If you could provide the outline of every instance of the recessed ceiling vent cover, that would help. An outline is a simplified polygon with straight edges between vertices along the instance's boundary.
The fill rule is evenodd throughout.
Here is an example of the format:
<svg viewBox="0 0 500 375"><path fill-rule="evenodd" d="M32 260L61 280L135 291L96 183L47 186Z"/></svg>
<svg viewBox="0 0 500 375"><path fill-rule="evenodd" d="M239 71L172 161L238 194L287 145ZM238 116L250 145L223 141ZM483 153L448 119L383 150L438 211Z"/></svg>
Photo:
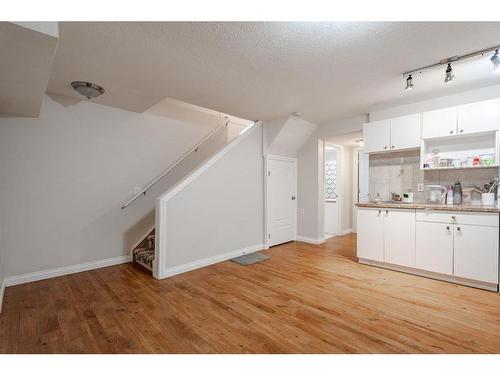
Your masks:
<svg viewBox="0 0 500 375"><path fill-rule="evenodd" d="M102 87L96 84L88 82L80 81L73 81L72 83L71 81L71 86L80 94L84 96L88 99L92 99L98 97L104 93L105 91Z"/></svg>

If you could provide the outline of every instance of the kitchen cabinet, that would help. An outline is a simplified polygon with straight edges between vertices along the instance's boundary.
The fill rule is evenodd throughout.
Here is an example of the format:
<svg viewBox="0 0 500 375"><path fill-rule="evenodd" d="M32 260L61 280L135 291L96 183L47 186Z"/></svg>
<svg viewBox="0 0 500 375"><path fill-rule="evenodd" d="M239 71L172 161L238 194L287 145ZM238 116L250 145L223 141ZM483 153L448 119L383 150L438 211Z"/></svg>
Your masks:
<svg viewBox="0 0 500 375"><path fill-rule="evenodd" d="M384 262L409 267L415 267L415 213L411 210L383 210L384 220Z"/></svg>
<svg viewBox="0 0 500 375"><path fill-rule="evenodd" d="M378 209L368 209L359 208L357 214L357 257L366 259L378 261L382 262L384 258L384 224L382 210Z"/></svg>
<svg viewBox="0 0 500 375"><path fill-rule="evenodd" d="M499 102L498 98L493 100L489 100L458 106L458 129L457 127L458 134L469 134L481 132L494 131L499 130Z"/></svg>
<svg viewBox="0 0 500 375"><path fill-rule="evenodd" d="M364 152L368 153L386 151L390 149L390 120L383 120L369 123L364 125L363 133L364 145Z"/></svg>
<svg viewBox="0 0 500 375"><path fill-rule="evenodd" d="M431 138L438 138L452 136L457 134L458 107L452 107L425 112L422 115L422 138L426 139Z"/></svg>
<svg viewBox="0 0 500 375"><path fill-rule="evenodd" d="M371 122L364 125L364 152L367 153L390 151L420 147L421 131L421 114L414 114L386 120Z"/></svg>
<svg viewBox="0 0 500 375"><path fill-rule="evenodd" d="M498 283L498 259L499 249L498 228L485 226L473 225L464 225L456 224L454 227L454 275L459 277L491 283Z"/></svg>
<svg viewBox="0 0 500 375"><path fill-rule="evenodd" d="M453 275L453 224L433 222L416 222L416 259L415 264L416 268L442 274Z"/></svg>
<svg viewBox="0 0 500 375"><path fill-rule="evenodd" d="M357 231L358 241L357 253L360 258L410 267L415 267L415 211L411 210L385 209L373 209L359 208L358 211Z"/></svg>
<svg viewBox="0 0 500 375"><path fill-rule="evenodd" d="M391 119L390 124L390 144L391 149L400 149L419 148L421 144L421 113Z"/></svg>

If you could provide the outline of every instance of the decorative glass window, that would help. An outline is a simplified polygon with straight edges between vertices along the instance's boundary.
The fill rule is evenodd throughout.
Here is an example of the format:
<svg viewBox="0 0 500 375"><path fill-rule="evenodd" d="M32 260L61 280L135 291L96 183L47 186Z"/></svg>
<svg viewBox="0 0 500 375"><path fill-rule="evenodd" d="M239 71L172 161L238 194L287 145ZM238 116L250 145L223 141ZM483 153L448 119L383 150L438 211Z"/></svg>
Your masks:
<svg viewBox="0 0 500 375"><path fill-rule="evenodd" d="M330 201L336 201L337 197L337 191L336 193L337 185L337 169L336 160L325 161L325 200Z"/></svg>

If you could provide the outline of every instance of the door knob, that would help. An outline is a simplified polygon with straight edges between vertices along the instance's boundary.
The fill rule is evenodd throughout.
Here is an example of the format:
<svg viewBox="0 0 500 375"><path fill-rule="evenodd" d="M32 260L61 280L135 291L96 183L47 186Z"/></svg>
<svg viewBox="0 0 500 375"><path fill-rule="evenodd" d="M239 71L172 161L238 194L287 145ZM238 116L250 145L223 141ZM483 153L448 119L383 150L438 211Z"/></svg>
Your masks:
<svg viewBox="0 0 500 375"><path fill-rule="evenodd" d="M293 196L292 195L291 200L295 200L296 198L297 197Z"/></svg>

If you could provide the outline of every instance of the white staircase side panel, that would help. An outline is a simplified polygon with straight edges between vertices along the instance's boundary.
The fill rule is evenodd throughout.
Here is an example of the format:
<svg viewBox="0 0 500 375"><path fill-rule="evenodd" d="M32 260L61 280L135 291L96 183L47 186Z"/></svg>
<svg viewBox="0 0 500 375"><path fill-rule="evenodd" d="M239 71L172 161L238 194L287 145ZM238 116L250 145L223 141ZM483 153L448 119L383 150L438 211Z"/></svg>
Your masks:
<svg viewBox="0 0 500 375"><path fill-rule="evenodd" d="M155 277L162 278L224 260L236 256L263 248L264 232L263 217L263 182L262 127L257 123L238 138L214 155L209 160L163 195L157 199L156 222L156 253L153 273Z"/></svg>

